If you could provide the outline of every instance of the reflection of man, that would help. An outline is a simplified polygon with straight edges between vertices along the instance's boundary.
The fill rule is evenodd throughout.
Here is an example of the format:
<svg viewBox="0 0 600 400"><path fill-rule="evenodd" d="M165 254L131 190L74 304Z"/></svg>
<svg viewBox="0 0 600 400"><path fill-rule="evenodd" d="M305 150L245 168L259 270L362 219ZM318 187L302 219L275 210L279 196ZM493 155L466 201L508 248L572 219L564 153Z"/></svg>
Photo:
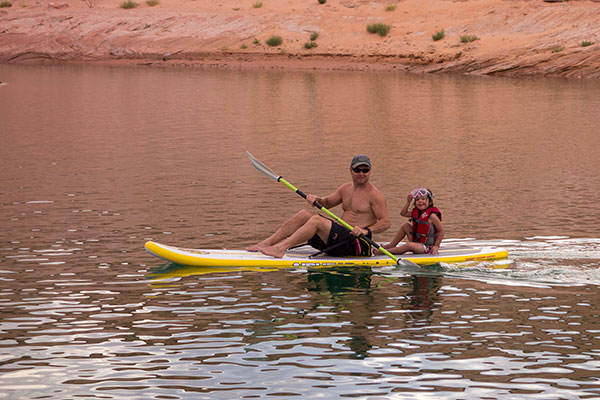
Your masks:
<svg viewBox="0 0 600 400"><path fill-rule="evenodd" d="M395 340L392 333L381 336L381 326L397 328L404 324L408 327L428 326L436 303L436 294L440 286L440 279L436 277L412 276L397 279L374 274L370 267L364 268L351 267L353 268L337 268L330 270L308 270L308 291L323 294L329 293L329 301L336 318L343 317L343 321L348 321L351 325L343 327L343 332L349 336L347 344L352 352L349 358L363 359L368 356L372 348L384 348L397 340L404 340L408 337L420 340L426 333L420 329L399 329ZM313 304L313 311L319 308L323 305L321 300ZM391 307L403 312L397 314L389 311ZM342 314L345 310L350 312Z"/></svg>
<svg viewBox="0 0 600 400"><path fill-rule="evenodd" d="M362 359L367 358L372 347L367 335L369 334L368 325L372 324L373 303L373 294L371 290L371 278L373 274L371 268L353 268L337 268L331 271L309 271L308 280L309 286L308 290L320 293L328 291L331 296L330 298L338 316L343 315L351 322L348 333L350 337L347 343L352 353L348 358ZM338 314L343 310L351 310L350 314Z"/></svg>
<svg viewBox="0 0 600 400"><path fill-rule="evenodd" d="M343 209L342 219L355 228L351 231L331 220L314 214L307 210L302 210L288 220L271 236L259 243L248 248L249 251L259 251L267 255L281 258L287 249L305 242L331 256L362 256L371 254L370 244L358 239L361 234L370 237L372 233L379 233L389 229L390 222L385 195L369 182L371 167L370 159L365 155L357 155L351 160L350 169L352 181L342 185L333 193L325 197L309 194L306 199L311 205L316 201L326 208L331 208L341 204Z"/></svg>

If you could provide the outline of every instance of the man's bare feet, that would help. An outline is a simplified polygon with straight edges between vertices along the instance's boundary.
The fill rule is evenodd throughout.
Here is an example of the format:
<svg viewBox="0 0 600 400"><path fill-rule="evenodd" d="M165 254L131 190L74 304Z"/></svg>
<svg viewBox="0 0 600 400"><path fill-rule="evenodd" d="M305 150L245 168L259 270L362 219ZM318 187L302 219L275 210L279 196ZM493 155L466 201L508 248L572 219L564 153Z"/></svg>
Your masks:
<svg viewBox="0 0 600 400"><path fill-rule="evenodd" d="M286 252L280 248L276 246L265 246L260 248L259 247L259 251L264 254L270 256L277 258L282 258Z"/></svg>
<svg viewBox="0 0 600 400"><path fill-rule="evenodd" d="M264 241L248 247L245 249L250 252L256 252L261 251L261 248L265 247L265 245Z"/></svg>

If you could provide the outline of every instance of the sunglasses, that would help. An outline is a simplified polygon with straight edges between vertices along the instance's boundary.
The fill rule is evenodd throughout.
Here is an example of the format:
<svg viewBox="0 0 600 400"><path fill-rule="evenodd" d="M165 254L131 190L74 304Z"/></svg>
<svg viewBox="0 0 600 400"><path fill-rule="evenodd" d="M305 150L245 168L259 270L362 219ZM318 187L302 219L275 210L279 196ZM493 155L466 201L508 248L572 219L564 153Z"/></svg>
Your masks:
<svg viewBox="0 0 600 400"><path fill-rule="evenodd" d="M369 173L370 169L369 167L359 168L360 167L356 167L351 169L357 174L360 173Z"/></svg>

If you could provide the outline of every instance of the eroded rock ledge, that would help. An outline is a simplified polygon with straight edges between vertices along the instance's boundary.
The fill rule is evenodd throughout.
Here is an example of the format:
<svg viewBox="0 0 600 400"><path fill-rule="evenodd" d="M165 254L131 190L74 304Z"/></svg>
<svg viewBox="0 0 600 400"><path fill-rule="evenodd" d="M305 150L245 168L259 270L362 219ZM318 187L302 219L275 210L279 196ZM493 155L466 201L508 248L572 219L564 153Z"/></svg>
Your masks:
<svg viewBox="0 0 600 400"><path fill-rule="evenodd" d="M331 0L322 8L314 2L281 1L257 10L237 0L205 0L201 5L180 0L167 0L154 7L144 6L130 10L121 9L118 3L101 3L92 8L74 0L61 3L50 3L0 9L0 63L90 62L137 63L152 65L318 69L369 70L395 70L408 72L554 76L567 77L600 78L600 3L589 1L562 2L486 0L459 1L407 0L397 3L394 11L385 11L385 3L354 1L353 7ZM382 22L391 25L390 33L384 37L368 34L366 24ZM267 46L264 41L272 35L280 35L284 42L278 47ZM307 50L304 45L313 32L318 32L317 47ZM473 34L478 40L461 44L460 35ZM430 35L442 29L446 38L435 42Z"/></svg>

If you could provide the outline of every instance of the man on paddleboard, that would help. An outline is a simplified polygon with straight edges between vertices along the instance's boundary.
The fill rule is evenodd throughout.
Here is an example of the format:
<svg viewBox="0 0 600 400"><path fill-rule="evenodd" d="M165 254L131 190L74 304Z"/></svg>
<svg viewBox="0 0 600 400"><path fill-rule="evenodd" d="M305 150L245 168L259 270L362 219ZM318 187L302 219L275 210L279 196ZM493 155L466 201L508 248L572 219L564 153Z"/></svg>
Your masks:
<svg viewBox="0 0 600 400"><path fill-rule="evenodd" d="M369 157L365 155L355 155L350 164L350 172L352 181L342 185L333 193L325 197L320 197L310 194L305 197L311 206L316 201L326 208L331 208L341 204L343 209L342 219L354 227L352 231L327 218L304 209L288 220L272 235L259 243L248 248L247 251L259 251L266 255L282 258L286 250L300 244L307 243L331 256L341 257L346 256L371 256L371 248L369 244L358 238L361 234L370 237L374 233L382 233L390 227L390 220L385 197L382 192L369 182L371 163Z"/></svg>

